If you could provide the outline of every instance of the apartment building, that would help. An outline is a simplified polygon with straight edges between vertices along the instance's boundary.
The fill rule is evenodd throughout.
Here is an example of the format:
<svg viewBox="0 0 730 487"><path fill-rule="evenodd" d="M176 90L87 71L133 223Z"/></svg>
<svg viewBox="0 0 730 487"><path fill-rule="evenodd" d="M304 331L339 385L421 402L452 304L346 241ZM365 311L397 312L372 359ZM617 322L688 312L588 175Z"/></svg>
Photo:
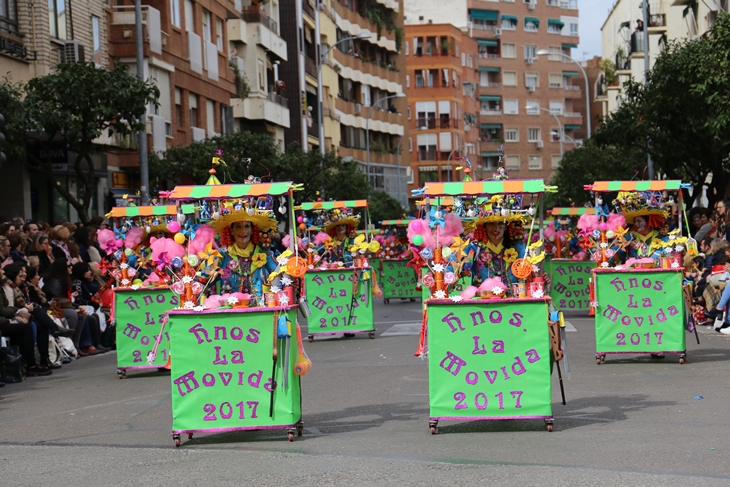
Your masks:
<svg viewBox="0 0 730 487"><path fill-rule="evenodd" d="M455 160L460 156L467 156L473 165L473 178L480 179L491 177L488 167L481 163L482 156L488 158L491 153L481 153L482 138L488 142L490 134L497 128L496 124L489 126L479 124L480 103L477 91L482 72L477 70L478 42L451 24L424 24L406 24L405 52L407 61L406 84L407 88L409 129L406 136L411 157L411 173L413 177L409 181L409 189L414 189L433 181L455 181L463 179L463 173L455 170L456 166L466 166ZM492 151L491 156L499 156L498 152Z"/></svg>
<svg viewBox="0 0 730 487"><path fill-rule="evenodd" d="M280 70L293 108L290 127L285 132L286 144L296 142L307 150L320 148L320 119L322 124L325 152L336 150L346 163L358 163L365 173L369 167L371 183L376 190L385 191L407 205L406 186L409 159L404 152L399 160L397 148L406 126L406 102L398 96L404 93L405 63L401 48L403 21L402 0L295 0L286 4L282 19L282 32L287 43L290 62ZM369 132L369 152L365 136ZM319 79L321 76L321 114ZM369 18L378 19L378 26Z"/></svg>
<svg viewBox="0 0 730 487"><path fill-rule="evenodd" d="M43 2L0 1L0 77L7 77L12 83L25 82L34 77L49 74L58 63L79 61L94 62L100 66L107 66L109 58L106 39L108 27L106 6L103 0L91 0L74 4L72 12L66 0L50 0ZM2 168L2 177L0 181L0 205L4 214L48 219L53 216L62 216L72 220L77 217L75 211L43 177L31 176L24 165L6 163ZM72 194L77 194L77 186L73 167L69 167L69 152L62 147L52 152L53 174L58 182ZM94 213L103 213L106 194L106 157L102 154L96 154L93 159L97 184L97 193L92 206ZM39 156L46 156L37 148L29 148Z"/></svg>
<svg viewBox="0 0 730 487"><path fill-rule="evenodd" d="M622 84L630 79L643 82L646 67L644 59L645 41L643 31L639 28L644 25L641 0L615 0L601 29L602 39L602 58L611 60L616 68L617 79L606 82L605 77L601 79L598 100L602 103L604 117L616 110L621 102ZM649 67L652 66L668 41L699 38L713 26L719 14L730 11L730 0L650 0L647 5L649 13L648 40Z"/></svg>
<svg viewBox="0 0 730 487"><path fill-rule="evenodd" d="M586 122L576 103L583 95L584 82L579 68L568 58L579 43L578 0L535 0L493 1L467 0L450 4L446 13L442 2L430 0L408 0L406 25L436 23L444 18L476 40L478 48L475 66L479 73L478 93L481 167L488 172L497 165L499 148L504 145L505 165L512 178L543 178L549 181L561 160L560 146L561 132L573 138ZM565 144L566 151L573 146Z"/></svg>

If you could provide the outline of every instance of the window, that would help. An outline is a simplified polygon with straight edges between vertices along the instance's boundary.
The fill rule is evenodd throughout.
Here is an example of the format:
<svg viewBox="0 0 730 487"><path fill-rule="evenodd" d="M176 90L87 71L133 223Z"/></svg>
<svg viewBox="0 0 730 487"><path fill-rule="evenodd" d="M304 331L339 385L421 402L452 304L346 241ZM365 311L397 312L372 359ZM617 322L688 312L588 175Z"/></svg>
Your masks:
<svg viewBox="0 0 730 487"><path fill-rule="evenodd" d="M502 45L502 57L505 58L516 58L516 45L512 43L505 43L503 44Z"/></svg>
<svg viewBox="0 0 730 487"><path fill-rule="evenodd" d="M558 0L547 0L547 5L550 6L558 6Z"/></svg>
<svg viewBox="0 0 730 487"><path fill-rule="evenodd" d="M560 155L552 155L551 158L551 168L554 169L559 169L560 167L561 162L562 158Z"/></svg>
<svg viewBox="0 0 730 487"><path fill-rule="evenodd" d="M504 71L502 77L503 86L517 86L517 73L512 71Z"/></svg>
<svg viewBox="0 0 730 487"><path fill-rule="evenodd" d="M216 41L217 47L219 52L223 52L223 23L222 19L218 18L216 18Z"/></svg>
<svg viewBox="0 0 730 487"><path fill-rule="evenodd" d="M409 55L409 43L407 40L404 45L405 49L405 55Z"/></svg>
<svg viewBox="0 0 730 487"><path fill-rule="evenodd" d="M172 25L179 28L181 27L180 8L180 0L170 0L170 9L171 21Z"/></svg>
<svg viewBox="0 0 730 487"><path fill-rule="evenodd" d="M97 66L101 65L101 53L100 49L101 45L100 18L95 16L91 16L92 26L92 38L93 56L93 60ZM0 7L2 4L4 0L0 0Z"/></svg>
<svg viewBox="0 0 730 487"><path fill-rule="evenodd" d="M539 86L539 77L537 73L525 73L525 86L529 89L536 90Z"/></svg>
<svg viewBox="0 0 730 487"><path fill-rule="evenodd" d="M194 93L189 93L190 118L190 127L198 127L198 114L197 95L193 94Z"/></svg>
<svg viewBox="0 0 730 487"><path fill-rule="evenodd" d="M411 105L407 106L407 116L408 120L411 120L411 106L409 106Z"/></svg>
<svg viewBox="0 0 730 487"><path fill-rule="evenodd" d="M461 62L462 66L465 66L466 64L466 55L467 54L463 53L461 55Z"/></svg>
<svg viewBox="0 0 730 487"><path fill-rule="evenodd" d="M66 22L67 16L65 0L48 0L49 14L50 36L62 40L66 40L67 38Z"/></svg>
<svg viewBox="0 0 730 487"><path fill-rule="evenodd" d="M473 66L473 59L471 55L468 55L467 58L467 66L470 68L474 67Z"/></svg>
<svg viewBox="0 0 730 487"><path fill-rule="evenodd" d="M265 87L266 73L264 61L262 59L258 59L258 73L259 89L264 91Z"/></svg>
<svg viewBox="0 0 730 487"><path fill-rule="evenodd" d="M424 102L416 102L417 122L416 122L418 127L425 126L429 128L436 128L436 113L437 105L435 101L426 101Z"/></svg>
<svg viewBox="0 0 730 487"><path fill-rule="evenodd" d="M541 170L542 168L542 156L540 155L529 155L528 158L528 169L531 170Z"/></svg>
<svg viewBox="0 0 730 487"><path fill-rule="evenodd" d="M424 70L416 70L415 75L416 88L425 88Z"/></svg>
<svg viewBox="0 0 730 487"><path fill-rule="evenodd" d="M563 109L564 103L562 100L558 101L552 101L551 99L550 104L550 110L551 114L558 115L562 115L563 113Z"/></svg>
<svg viewBox="0 0 730 487"><path fill-rule="evenodd" d="M562 84L562 73L549 73L549 87L552 88L561 88Z"/></svg>
<svg viewBox="0 0 730 487"><path fill-rule="evenodd" d="M443 70L442 68L442 75L441 86L444 87L448 87L449 85L449 70L448 68L444 68Z"/></svg>
<svg viewBox="0 0 730 487"><path fill-rule="evenodd" d="M524 49L524 53L525 59L533 59L536 57L536 53L537 47L536 45L525 45Z"/></svg>
<svg viewBox="0 0 730 487"><path fill-rule="evenodd" d="M547 32L553 34L560 34L564 25L562 22L556 20L550 19L548 19Z"/></svg>
<svg viewBox="0 0 730 487"><path fill-rule="evenodd" d="M520 156L516 155L508 155L504 157L505 161L505 166L507 170L518 171L520 168Z"/></svg>
<svg viewBox="0 0 730 487"><path fill-rule="evenodd" d="M518 100L514 99L508 99L504 100L504 113L507 114L512 114L516 115L520 113L519 112Z"/></svg>
<svg viewBox="0 0 730 487"><path fill-rule="evenodd" d="M579 36L578 23L570 23L569 26L569 35L572 36Z"/></svg>
<svg viewBox="0 0 730 487"><path fill-rule="evenodd" d="M561 61L562 59L562 52L561 47L557 46L549 46L548 49L549 53L548 56L548 60L551 61Z"/></svg>
<svg viewBox="0 0 730 487"><path fill-rule="evenodd" d="M211 32L211 27L210 18L211 16L209 10L203 9L202 13L203 35L203 40L206 42L211 42L212 37Z"/></svg>
<svg viewBox="0 0 730 487"><path fill-rule="evenodd" d="M526 113L529 115L539 115L540 111L539 106L540 108L540 101L538 100L527 100L526 103Z"/></svg>
<svg viewBox="0 0 730 487"><path fill-rule="evenodd" d="M434 133L430 134L420 134L417 136L418 152L418 157L419 161L436 160L437 152L437 145L438 135Z"/></svg>
<svg viewBox="0 0 730 487"><path fill-rule="evenodd" d="M17 15L17 5L15 0L0 0L0 31L5 31L18 36ZM49 8L51 3L49 2Z"/></svg>
<svg viewBox="0 0 730 487"><path fill-rule="evenodd" d="M185 26L187 32L194 32L194 8L193 4L191 0L185 0Z"/></svg>
<svg viewBox="0 0 730 487"><path fill-rule="evenodd" d="M531 20L526 19L525 22L525 26L524 30L527 32L538 32L538 27L539 23Z"/></svg>
<svg viewBox="0 0 730 487"><path fill-rule="evenodd" d="M519 132L518 128L505 128L504 133L504 138L505 142L518 142L519 140Z"/></svg>
<svg viewBox="0 0 730 487"><path fill-rule="evenodd" d="M517 21L516 17L508 17L503 15L502 18L501 24L501 28L504 30L516 30L517 22Z"/></svg>
<svg viewBox="0 0 730 487"><path fill-rule="evenodd" d="M541 140L540 135L541 135L540 130L541 132L540 128L528 128L528 142L537 142Z"/></svg>
<svg viewBox="0 0 730 487"><path fill-rule="evenodd" d="M182 127L183 123L183 116L181 100L182 96L180 88L175 88L174 93L175 91L175 116L176 126Z"/></svg>
<svg viewBox="0 0 730 487"><path fill-rule="evenodd" d="M228 117L228 106L223 104L219 104L221 134L229 134Z"/></svg>
<svg viewBox="0 0 730 487"><path fill-rule="evenodd" d="M409 152L412 152L413 150L413 139L409 137Z"/></svg>
<svg viewBox="0 0 730 487"><path fill-rule="evenodd" d="M410 86L410 75L408 74L406 74L406 87L409 88Z"/></svg>
<svg viewBox="0 0 730 487"><path fill-rule="evenodd" d="M215 102L211 100L206 100L206 116L207 128L208 136L210 137L214 136L215 132Z"/></svg>

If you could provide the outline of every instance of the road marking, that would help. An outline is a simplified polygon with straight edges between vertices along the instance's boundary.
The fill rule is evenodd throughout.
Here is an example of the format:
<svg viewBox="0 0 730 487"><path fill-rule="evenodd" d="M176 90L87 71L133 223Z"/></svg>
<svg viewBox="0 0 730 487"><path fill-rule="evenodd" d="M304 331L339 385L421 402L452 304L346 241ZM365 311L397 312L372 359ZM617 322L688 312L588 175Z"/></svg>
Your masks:
<svg viewBox="0 0 730 487"><path fill-rule="evenodd" d="M420 334L421 326L421 322L410 322L408 323L402 323L394 325L386 331L379 336L383 337L388 336L416 336Z"/></svg>
<svg viewBox="0 0 730 487"><path fill-rule="evenodd" d="M566 332L577 332L577 330L571 322L566 320L565 322L565 326Z"/></svg>

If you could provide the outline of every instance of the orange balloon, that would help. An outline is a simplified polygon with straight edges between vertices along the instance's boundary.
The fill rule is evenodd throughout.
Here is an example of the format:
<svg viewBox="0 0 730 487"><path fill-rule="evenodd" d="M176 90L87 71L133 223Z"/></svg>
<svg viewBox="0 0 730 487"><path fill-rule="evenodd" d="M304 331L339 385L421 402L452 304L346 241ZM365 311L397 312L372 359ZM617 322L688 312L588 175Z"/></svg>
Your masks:
<svg viewBox="0 0 730 487"><path fill-rule="evenodd" d="M306 225L305 223L301 223L300 225L299 223L299 229L303 231L307 230L306 229Z"/></svg>
<svg viewBox="0 0 730 487"><path fill-rule="evenodd" d="M288 260L286 267L286 273L293 277L298 278L302 277L305 273L307 269L307 264L304 258L298 257L293 257Z"/></svg>

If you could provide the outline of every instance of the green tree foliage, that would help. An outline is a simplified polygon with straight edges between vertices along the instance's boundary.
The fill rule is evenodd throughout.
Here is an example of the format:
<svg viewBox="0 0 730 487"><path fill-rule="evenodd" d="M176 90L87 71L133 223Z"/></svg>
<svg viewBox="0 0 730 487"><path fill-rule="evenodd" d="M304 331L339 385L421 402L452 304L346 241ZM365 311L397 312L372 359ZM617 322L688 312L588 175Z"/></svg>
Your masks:
<svg viewBox="0 0 730 487"><path fill-rule="evenodd" d="M368 201L371 220L378 228L378 222L389 219L400 219L405 217L405 212L400 203L388 193L380 191L372 191Z"/></svg>
<svg viewBox="0 0 730 487"><path fill-rule="evenodd" d="M4 78L0 84L0 113L2 113L5 119L5 125L1 128L6 137L6 141L1 150L7 155L7 164L13 164L21 163L24 157L25 151L25 142L27 126L27 119L25 116L22 101L22 85L18 84L13 84L8 78Z"/></svg>
<svg viewBox="0 0 730 487"><path fill-rule="evenodd" d="M88 221L91 200L96 193L92 155L102 149L97 140L104 135L112 136L116 134L126 136L144 128L145 124L139 120L148 104L155 104L160 92L153 83L140 81L130 74L127 65L118 65L114 71L96 67L94 63L63 63L58 65L54 73L31 79L23 88L24 129L27 129L25 144L21 144L22 150L29 144L50 148L64 147L76 155L71 162L80 185L80 199L73 195L57 182L50 169L50 162L38 160L29 152L23 154L28 167L51 181L59 192L77 211L82 221Z"/></svg>
<svg viewBox="0 0 730 487"><path fill-rule="evenodd" d="M709 174L713 176L708 193L710 204L725 195L730 178L727 173L730 168L730 139L727 135L730 124L730 16L722 13L713 27L702 39L669 42L647 76L648 86L631 81L625 84L622 103L618 110L610 115L591 137L597 148L607 150L613 148L625 150L644 162L650 154L655 164L655 170L670 179L679 179L694 186L693 196L698 198ZM569 189L562 185L561 192ZM691 206L694 200L686 199Z"/></svg>

